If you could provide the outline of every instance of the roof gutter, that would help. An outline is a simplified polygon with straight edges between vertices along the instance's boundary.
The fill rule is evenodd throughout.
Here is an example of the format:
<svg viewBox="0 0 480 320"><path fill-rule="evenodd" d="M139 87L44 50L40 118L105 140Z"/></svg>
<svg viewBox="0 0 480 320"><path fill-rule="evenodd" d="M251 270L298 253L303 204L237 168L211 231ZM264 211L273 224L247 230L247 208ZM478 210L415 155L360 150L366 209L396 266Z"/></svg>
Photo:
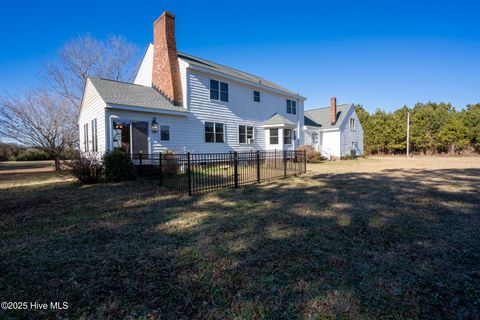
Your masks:
<svg viewBox="0 0 480 320"><path fill-rule="evenodd" d="M132 111L149 113L160 114L170 115L187 116L189 112L187 111L179 111L169 110L157 108L142 107L123 105L113 104L107 103L106 109L109 110L113 109L118 110Z"/></svg>

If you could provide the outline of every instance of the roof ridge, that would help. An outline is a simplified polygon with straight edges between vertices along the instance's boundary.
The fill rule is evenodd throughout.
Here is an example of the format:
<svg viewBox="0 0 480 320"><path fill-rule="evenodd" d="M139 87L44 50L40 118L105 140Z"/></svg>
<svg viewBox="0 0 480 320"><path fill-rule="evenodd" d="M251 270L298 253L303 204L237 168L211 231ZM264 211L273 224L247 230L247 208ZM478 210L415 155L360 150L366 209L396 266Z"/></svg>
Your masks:
<svg viewBox="0 0 480 320"><path fill-rule="evenodd" d="M89 79L91 79L107 81L118 83L132 85L148 88L150 88L149 86L145 86L138 84L134 84L136 83L129 82L118 80L109 79L100 77L96 77L88 76Z"/></svg>
<svg viewBox="0 0 480 320"><path fill-rule="evenodd" d="M311 109L305 110L304 112L312 111L322 109L328 109L331 107L329 106L327 107L319 107ZM342 104L338 104L337 107L342 106L350 106L354 104L352 103L344 103Z"/></svg>
<svg viewBox="0 0 480 320"><path fill-rule="evenodd" d="M177 54L181 54L191 56L191 57L206 61L207 62L218 65L225 68L231 69L240 73L241 73L264 80L268 82L270 82L270 81L260 76L247 72L231 67L215 62L211 60L206 59L196 56L183 52L177 51Z"/></svg>

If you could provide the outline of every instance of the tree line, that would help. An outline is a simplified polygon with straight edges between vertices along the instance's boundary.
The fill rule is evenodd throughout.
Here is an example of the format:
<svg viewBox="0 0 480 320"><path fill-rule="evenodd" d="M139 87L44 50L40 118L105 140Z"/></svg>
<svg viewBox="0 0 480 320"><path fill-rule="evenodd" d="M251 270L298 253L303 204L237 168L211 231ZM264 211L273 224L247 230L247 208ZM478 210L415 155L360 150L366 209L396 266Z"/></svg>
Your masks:
<svg viewBox="0 0 480 320"><path fill-rule="evenodd" d="M480 103L467 105L465 109L458 111L449 103L418 103L412 108L405 106L392 112L388 112L378 109L370 115L360 104L355 107L364 131L364 149L366 154L405 154L407 147L407 113L410 112L410 151L414 153L429 154L447 153L451 154L480 152Z"/></svg>

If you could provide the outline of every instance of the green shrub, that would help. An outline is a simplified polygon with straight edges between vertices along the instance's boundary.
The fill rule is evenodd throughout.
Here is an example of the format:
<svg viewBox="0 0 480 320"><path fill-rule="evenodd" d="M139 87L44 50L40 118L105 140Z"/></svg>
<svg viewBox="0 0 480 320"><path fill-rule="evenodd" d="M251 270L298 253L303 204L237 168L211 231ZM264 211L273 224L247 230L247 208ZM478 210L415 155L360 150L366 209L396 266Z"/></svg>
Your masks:
<svg viewBox="0 0 480 320"><path fill-rule="evenodd" d="M48 160L52 160L52 157L46 153L42 151L34 149L29 149L22 151L16 156L15 160L18 161L37 161Z"/></svg>
<svg viewBox="0 0 480 320"><path fill-rule="evenodd" d="M63 164L66 173L76 178L81 182L86 183L96 183L100 181L102 174L103 169L102 165L97 156L93 155L82 155L71 161L65 161Z"/></svg>
<svg viewBox="0 0 480 320"><path fill-rule="evenodd" d="M356 158L351 156L351 155L346 155L344 156L340 159L345 160L353 160Z"/></svg>
<svg viewBox="0 0 480 320"><path fill-rule="evenodd" d="M103 158L103 163L105 179L108 181L121 181L132 180L136 178L134 165L131 160L129 155L124 152L119 150L115 150L105 154Z"/></svg>
<svg viewBox="0 0 480 320"><path fill-rule="evenodd" d="M315 150L314 149L314 148L308 145L303 145L298 148L300 150L306 150L306 153L307 163L318 163L322 161L321 153Z"/></svg>

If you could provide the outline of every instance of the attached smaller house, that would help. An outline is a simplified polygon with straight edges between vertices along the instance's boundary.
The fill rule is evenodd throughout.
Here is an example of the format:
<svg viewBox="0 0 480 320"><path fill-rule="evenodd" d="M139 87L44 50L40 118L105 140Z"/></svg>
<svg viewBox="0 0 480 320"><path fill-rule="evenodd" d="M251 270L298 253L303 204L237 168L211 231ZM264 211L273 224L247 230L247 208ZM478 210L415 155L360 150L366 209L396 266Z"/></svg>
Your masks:
<svg viewBox="0 0 480 320"><path fill-rule="evenodd" d="M305 144L310 145L325 156L329 158L335 157L338 158L349 155L356 156L363 154L363 129L357 115L353 104L347 104L337 105L335 97L331 97L330 107L313 109L304 111L304 122Z"/></svg>

